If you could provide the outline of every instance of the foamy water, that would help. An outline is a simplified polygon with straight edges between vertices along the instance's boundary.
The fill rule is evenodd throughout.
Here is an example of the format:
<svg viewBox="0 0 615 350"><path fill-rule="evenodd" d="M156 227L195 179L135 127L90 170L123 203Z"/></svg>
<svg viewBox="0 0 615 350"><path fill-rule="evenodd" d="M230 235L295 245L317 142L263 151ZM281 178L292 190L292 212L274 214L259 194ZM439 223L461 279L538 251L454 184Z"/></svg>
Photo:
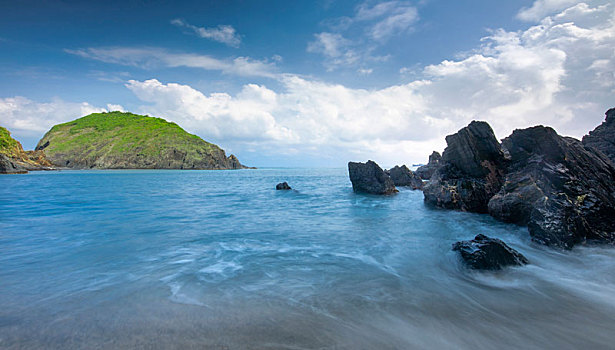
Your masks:
<svg viewBox="0 0 615 350"><path fill-rule="evenodd" d="M531 243L525 228L499 223L488 216L432 209L424 206L421 191L402 190L397 196L383 197L353 194L345 169L265 169L234 171L64 171L0 177L0 348L104 348L309 349L508 348L612 348L615 343L615 248L609 247L581 247L565 253ZM450 247L455 241L470 238L479 233L501 238L526 256L532 264L499 272L480 273L466 270ZM275 184L286 180L297 191L275 191Z"/></svg>

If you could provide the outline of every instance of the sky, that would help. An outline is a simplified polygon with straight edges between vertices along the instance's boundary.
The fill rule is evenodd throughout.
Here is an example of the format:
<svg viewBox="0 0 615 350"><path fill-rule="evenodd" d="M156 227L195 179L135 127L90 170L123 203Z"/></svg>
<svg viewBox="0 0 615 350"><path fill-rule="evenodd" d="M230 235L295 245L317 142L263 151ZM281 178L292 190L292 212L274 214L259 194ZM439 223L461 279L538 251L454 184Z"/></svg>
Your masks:
<svg viewBox="0 0 615 350"><path fill-rule="evenodd" d="M494 0L342 1L334 0L298 1L134 1L23 1L0 1L0 123L30 150L51 126L95 112L118 110L164 118L236 155L243 164L260 167L344 167L348 161L374 160L383 165L425 163L433 150L443 152L446 137L474 120L487 120L500 140L514 130L540 124L554 127L560 134L580 138L604 120L604 112L615 105L615 1L611 0Z"/></svg>

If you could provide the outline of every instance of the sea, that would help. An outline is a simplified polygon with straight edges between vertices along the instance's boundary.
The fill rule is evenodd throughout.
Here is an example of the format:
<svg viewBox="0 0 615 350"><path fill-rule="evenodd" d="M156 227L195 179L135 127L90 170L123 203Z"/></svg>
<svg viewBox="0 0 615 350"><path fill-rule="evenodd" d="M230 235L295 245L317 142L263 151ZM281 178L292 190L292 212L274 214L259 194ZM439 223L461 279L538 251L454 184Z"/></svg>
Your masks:
<svg viewBox="0 0 615 350"><path fill-rule="evenodd" d="M611 246L582 246L566 252L533 243L525 227L501 223L486 215L437 209L424 205L422 192L403 188L394 196L378 196L353 193L346 169L252 169L228 171L128 170L54 171L0 176L0 349L611 349L615 348L615 248ZM470 239L480 233L503 240L529 258L530 264L492 273L469 270L450 247L455 241ZM286 180L294 190L276 192L275 185Z"/></svg>

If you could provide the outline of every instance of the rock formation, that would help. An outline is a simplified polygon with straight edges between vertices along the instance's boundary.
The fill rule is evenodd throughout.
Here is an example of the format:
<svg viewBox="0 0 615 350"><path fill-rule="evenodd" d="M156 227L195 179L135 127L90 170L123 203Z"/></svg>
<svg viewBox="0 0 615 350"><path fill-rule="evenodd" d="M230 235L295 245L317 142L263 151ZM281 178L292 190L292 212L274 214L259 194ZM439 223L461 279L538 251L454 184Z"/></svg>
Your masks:
<svg viewBox="0 0 615 350"><path fill-rule="evenodd" d="M432 176L435 171L438 167L441 157L440 153L434 151L429 157L428 164L425 165L418 168L414 173L422 179L425 180L429 180Z"/></svg>
<svg viewBox="0 0 615 350"><path fill-rule="evenodd" d="M514 131L511 136L504 139L502 144L511 157L504 184L499 192L488 203L489 214L503 221L526 225L533 239L544 244L568 248L587 240L601 242L615 242L615 168L604 154L587 150L580 141L573 138L560 136L551 127L538 126Z"/></svg>
<svg viewBox="0 0 615 350"><path fill-rule="evenodd" d="M490 126L485 122L472 121L468 126L461 129L455 134L446 137L447 146L443 154L438 167L431 178L430 182L424 186L425 202L434 205L444 208L483 213L487 213L489 199L498 192L503 182L506 162L503 152Z"/></svg>
<svg viewBox="0 0 615 350"><path fill-rule="evenodd" d="M479 234L473 240L456 242L451 249L459 252L465 264L474 269L485 270L498 270L508 266L516 266L528 264L530 262L521 254L510 247L502 241L498 239Z"/></svg>
<svg viewBox="0 0 615 350"><path fill-rule="evenodd" d="M583 137L582 142L586 147L598 150L603 153L615 164L615 108L611 108L606 113L606 117L604 122L593 130L589 132L589 134Z"/></svg>
<svg viewBox="0 0 615 350"><path fill-rule="evenodd" d="M276 186L276 190L291 190L291 188L288 184L287 182L281 182L283 183L278 183Z"/></svg>
<svg viewBox="0 0 615 350"><path fill-rule="evenodd" d="M390 194L398 192L392 179L373 161L369 160L367 163L351 162L348 163L349 176L352 183L353 189L356 192L360 192L374 194Z"/></svg>
<svg viewBox="0 0 615 350"><path fill-rule="evenodd" d="M472 122L469 126L446 138L448 145L430 182L424 188L425 202L440 207L489 214L500 220L527 226L532 239L543 244L571 249L575 244L587 242L615 243L615 166L604 153L573 138L560 136L552 128L540 126L516 130L499 145L490 127L485 122ZM612 121L613 110L607 113L607 124ZM592 134L602 135L602 131Z"/></svg>
<svg viewBox="0 0 615 350"><path fill-rule="evenodd" d="M393 181L395 186L407 186L412 188L414 190L423 188L423 183L422 179L410 170L406 165L400 166L396 166L388 170L385 170L385 173L390 176Z"/></svg>
<svg viewBox="0 0 615 350"><path fill-rule="evenodd" d="M0 173L13 174L26 173L31 170L49 170L53 169L51 164L47 159L43 151L24 151L22 145L16 140L11 137L10 132L6 129L0 126Z"/></svg>

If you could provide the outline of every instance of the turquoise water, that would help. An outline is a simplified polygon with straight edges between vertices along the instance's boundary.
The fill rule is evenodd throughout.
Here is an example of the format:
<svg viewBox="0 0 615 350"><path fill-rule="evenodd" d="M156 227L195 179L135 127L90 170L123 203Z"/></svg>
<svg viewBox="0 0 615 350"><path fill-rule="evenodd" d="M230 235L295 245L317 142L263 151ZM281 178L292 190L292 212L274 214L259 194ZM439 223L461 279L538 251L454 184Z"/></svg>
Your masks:
<svg viewBox="0 0 615 350"><path fill-rule="evenodd" d="M427 208L420 191L401 190L396 196L384 197L354 194L345 169L261 169L234 171L78 171L42 172L0 177L0 349L71 348L283 349L536 348L612 348L615 341L615 249L607 247L582 247L566 253L531 243L525 228L499 223L487 216ZM472 238L477 232L500 238L526 255L533 264L496 273L475 273L464 268L449 247L457 240ZM275 184L286 180L296 191L274 191Z"/></svg>

